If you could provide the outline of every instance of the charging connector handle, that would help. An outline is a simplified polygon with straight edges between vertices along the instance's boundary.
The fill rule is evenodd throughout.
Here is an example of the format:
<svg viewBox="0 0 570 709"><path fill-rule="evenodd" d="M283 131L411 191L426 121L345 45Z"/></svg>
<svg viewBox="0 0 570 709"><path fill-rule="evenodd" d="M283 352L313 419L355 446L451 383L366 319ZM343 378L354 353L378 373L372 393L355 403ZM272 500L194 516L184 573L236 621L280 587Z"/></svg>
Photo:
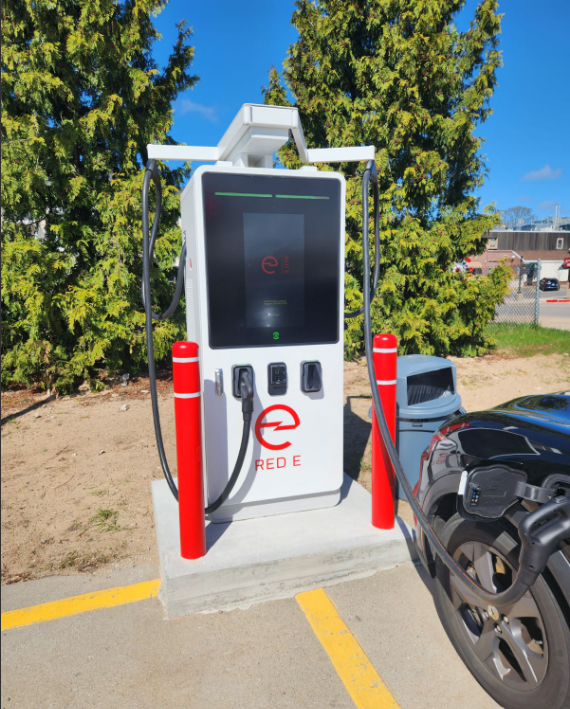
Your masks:
<svg viewBox="0 0 570 709"><path fill-rule="evenodd" d="M543 569L557 542L553 540L558 533L568 536L566 522L560 525L560 517L563 513L566 521L566 508L562 503L553 501L536 511L542 513L541 519L551 519L545 524L550 524L557 529L548 541L547 554L543 553L531 562L529 554L525 549L534 542L531 534L521 534L521 550L519 560L519 571L511 586L503 592L493 593L480 586L448 552L431 526L410 485L389 431L378 390L373 362L372 346L370 264L368 233L368 195L369 183L375 173L373 161L369 161L364 172L363 181L363 260L364 338L366 359L377 423L382 438L399 483L426 538L435 552L464 589L477 597L480 601L497 606L512 604L523 596ZM531 528L534 529L534 523L530 519ZM532 563L534 568L529 568L528 563Z"/></svg>
<svg viewBox="0 0 570 709"><path fill-rule="evenodd" d="M523 571L531 586L545 568L551 554L555 549L559 542L570 537L570 498L565 496L558 496L530 513L524 518L519 526L518 533L522 543L519 561L519 576Z"/></svg>

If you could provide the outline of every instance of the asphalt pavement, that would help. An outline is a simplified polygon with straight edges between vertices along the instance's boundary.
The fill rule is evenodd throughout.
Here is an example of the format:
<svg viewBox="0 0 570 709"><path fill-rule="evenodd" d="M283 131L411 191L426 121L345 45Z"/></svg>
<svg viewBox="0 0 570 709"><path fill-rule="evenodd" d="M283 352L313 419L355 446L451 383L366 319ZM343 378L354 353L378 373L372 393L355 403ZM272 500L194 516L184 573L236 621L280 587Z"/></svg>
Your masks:
<svg viewBox="0 0 570 709"><path fill-rule="evenodd" d="M355 705L295 599L262 603L245 610L184 617L166 621L160 601L155 598L113 608L107 608L2 632L2 707L23 709L109 707L116 709L194 708L198 709L323 708L347 709ZM347 581L325 590L393 697L401 709L492 709L497 706L477 684L454 651L441 626L432 602L431 582L419 567L409 563L362 580ZM150 565L101 577L54 577L2 588L2 611L11 610L76 594L154 578L157 570Z"/></svg>
<svg viewBox="0 0 570 709"><path fill-rule="evenodd" d="M546 302L549 300L555 300L566 299L570 297L569 285L563 284L559 291L540 291L539 312L539 324L544 327L548 327L570 331L570 302Z"/></svg>
<svg viewBox="0 0 570 709"><path fill-rule="evenodd" d="M567 284L563 284L559 291L539 291L539 322L541 326L570 331L570 302L548 302L546 301L566 299L570 297ZM520 294L516 293L509 295L499 307L495 322L514 323L533 323L535 315L535 288L523 288Z"/></svg>

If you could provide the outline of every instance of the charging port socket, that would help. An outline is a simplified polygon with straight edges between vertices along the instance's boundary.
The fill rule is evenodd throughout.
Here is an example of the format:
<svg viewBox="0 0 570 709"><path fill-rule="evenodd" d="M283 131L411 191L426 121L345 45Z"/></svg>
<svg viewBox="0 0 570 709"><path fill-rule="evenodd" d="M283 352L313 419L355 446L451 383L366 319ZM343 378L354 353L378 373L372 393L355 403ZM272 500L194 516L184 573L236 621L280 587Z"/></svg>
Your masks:
<svg viewBox="0 0 570 709"><path fill-rule="evenodd" d="M253 367L246 365L237 365L232 368L232 380L233 396L238 399L241 399L240 388L239 384L241 375L243 371L249 372L251 379L252 385L254 381L253 376Z"/></svg>

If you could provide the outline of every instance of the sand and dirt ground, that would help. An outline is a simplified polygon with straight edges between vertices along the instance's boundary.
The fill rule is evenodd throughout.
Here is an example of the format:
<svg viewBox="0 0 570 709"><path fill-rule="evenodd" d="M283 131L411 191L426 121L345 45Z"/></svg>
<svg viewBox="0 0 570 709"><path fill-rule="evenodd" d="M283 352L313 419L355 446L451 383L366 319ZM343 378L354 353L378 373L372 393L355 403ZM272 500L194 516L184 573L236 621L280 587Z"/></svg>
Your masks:
<svg viewBox="0 0 570 709"><path fill-rule="evenodd" d="M155 559L155 533L149 482L162 476L155 445L147 380L139 379L124 387L119 384L99 395L84 391L58 399L28 392L8 392L2 395L2 578L3 584L54 574L108 571L110 566L129 566ZM473 359L452 359L457 364L459 393L468 412L492 407L520 395L566 390L570 388L570 354L521 358L485 357ZM364 361L345 363L345 470L368 489L370 482L370 434L368 382ZM167 455L175 470L174 424L170 381L159 382L163 428Z"/></svg>

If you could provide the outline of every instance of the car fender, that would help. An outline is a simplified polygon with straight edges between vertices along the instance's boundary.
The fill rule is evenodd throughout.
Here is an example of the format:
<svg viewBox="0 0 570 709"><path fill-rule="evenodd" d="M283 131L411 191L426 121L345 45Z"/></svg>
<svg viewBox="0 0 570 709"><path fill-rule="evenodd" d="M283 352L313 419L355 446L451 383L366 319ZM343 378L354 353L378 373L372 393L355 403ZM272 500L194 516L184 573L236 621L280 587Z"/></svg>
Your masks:
<svg viewBox="0 0 570 709"><path fill-rule="evenodd" d="M461 476L461 471L451 470L445 474L441 475L430 484L424 498L421 501L422 507L430 523L432 525L443 500L451 496L455 499L459 488L459 484ZM435 575L434 558L433 552L420 526L416 525L418 533L418 551L421 562L429 573L433 576Z"/></svg>

